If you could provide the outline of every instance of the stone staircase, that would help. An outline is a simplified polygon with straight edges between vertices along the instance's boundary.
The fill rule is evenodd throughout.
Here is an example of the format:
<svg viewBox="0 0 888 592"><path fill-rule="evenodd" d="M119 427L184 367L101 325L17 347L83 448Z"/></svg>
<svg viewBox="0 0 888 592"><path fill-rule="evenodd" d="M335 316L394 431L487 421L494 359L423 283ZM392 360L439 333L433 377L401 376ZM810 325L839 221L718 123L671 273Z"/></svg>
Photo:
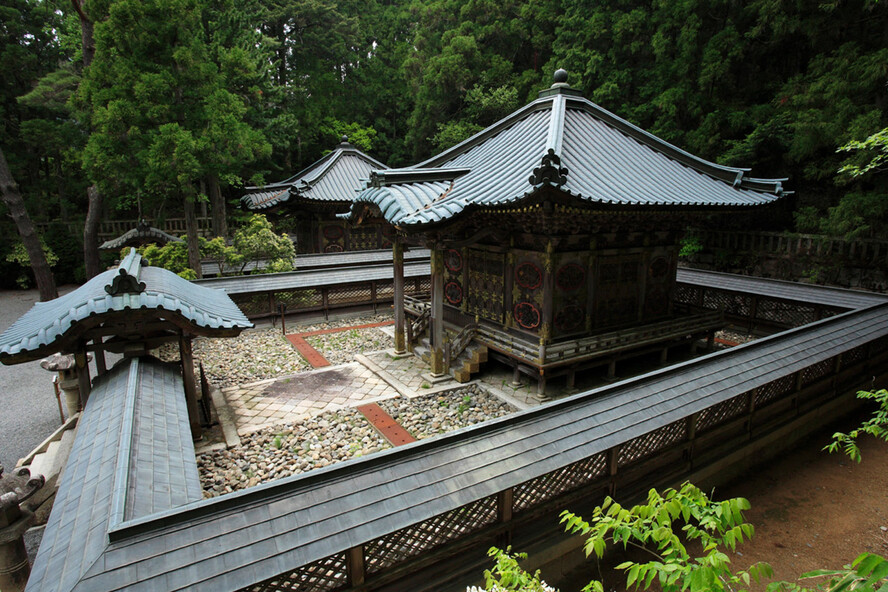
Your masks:
<svg viewBox="0 0 888 592"><path fill-rule="evenodd" d="M37 514L37 524L45 523L52 506L55 494L74 442L76 421L76 416L73 421L69 420L30 454L19 462L19 466L27 466L32 476L39 474L45 477L45 485L26 501L26 506Z"/></svg>
<svg viewBox="0 0 888 592"><path fill-rule="evenodd" d="M450 372L454 379L461 383L470 382L472 374L477 373L480 369L480 365L488 360L488 351L487 346L476 342L471 342L456 359L452 361Z"/></svg>
<svg viewBox="0 0 888 592"><path fill-rule="evenodd" d="M473 341L452 361L449 371L450 375L458 382L462 383L466 383L471 380L471 376L480 371L480 365L488 360L488 350L486 345ZM430 361L430 342L428 337L423 337L413 347L413 353L428 364Z"/></svg>

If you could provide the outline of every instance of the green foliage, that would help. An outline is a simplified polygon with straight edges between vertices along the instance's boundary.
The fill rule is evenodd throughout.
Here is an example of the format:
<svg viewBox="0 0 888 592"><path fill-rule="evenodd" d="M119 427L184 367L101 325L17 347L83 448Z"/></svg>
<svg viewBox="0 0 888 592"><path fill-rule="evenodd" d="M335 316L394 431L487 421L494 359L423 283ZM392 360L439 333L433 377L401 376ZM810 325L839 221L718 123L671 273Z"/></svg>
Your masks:
<svg viewBox="0 0 888 592"><path fill-rule="evenodd" d="M703 251L704 247L700 237L695 235L687 235L682 238L680 244L679 257L684 260L686 260Z"/></svg>
<svg viewBox="0 0 888 592"><path fill-rule="evenodd" d="M732 571L729 558L724 550L734 551L739 544L753 536L753 526L743 520L743 512L749 508L749 502L741 497L718 502L712 500L695 486L686 483L679 490L669 489L662 494L651 489L646 503L626 509L609 497L595 510L589 522L569 512L562 512L561 521L568 532L587 536L584 547L587 557L593 554L601 558L609 544L637 547L647 552L652 559L645 563L628 561L616 566L627 573L627 587L649 589L655 583L663 592L733 590L772 575L770 565L758 563L745 570ZM700 557L692 557L685 545L690 541L697 542L701 549ZM585 590L601 589L592 582Z"/></svg>
<svg viewBox="0 0 888 592"><path fill-rule="evenodd" d="M83 261L82 242L69 232L69 227L60 220L54 220L49 226L44 236L47 245L58 258L58 263L52 267L57 284L76 283L82 283L85 279L85 271Z"/></svg>
<svg viewBox="0 0 888 592"><path fill-rule="evenodd" d="M225 0L215 3L205 0L109 0L91 5L94 13L107 15L95 27L96 55L80 86L78 100L90 117L93 129L83 153L83 162L91 178L109 196L117 196L122 206L129 206L137 195L143 207L159 210L168 199L200 201L197 190L199 180L212 174L225 182L233 183L248 164L271 153L261 133L247 123L252 101L257 100L251 81L261 74L264 53L241 39L240 8Z"/></svg>
<svg viewBox="0 0 888 592"><path fill-rule="evenodd" d="M888 589L888 560L876 554L865 552L857 557L850 565L845 565L842 569L834 570L825 569L808 572L802 575L799 579L824 579L813 588L802 586L796 583L784 582L771 583L767 588L768 592L828 592L861 591L884 592Z"/></svg>
<svg viewBox="0 0 888 592"><path fill-rule="evenodd" d="M848 162L839 169L840 174L847 174L853 177L860 177L870 173L883 170L888 163L888 127L869 136L863 141L852 140L839 148L839 152L854 152L863 153L865 159L864 162Z"/></svg>
<svg viewBox="0 0 888 592"><path fill-rule="evenodd" d="M861 399L873 400L878 406L871 416L855 429L847 433L837 432L833 435L833 442L823 449L832 453L840 450L853 460L860 462L862 458L857 441L861 435L868 434L888 442L888 390L881 389L877 391L859 391L856 396Z"/></svg>
<svg viewBox="0 0 888 592"><path fill-rule="evenodd" d="M267 260L267 270L274 271L291 271L296 249L288 237L274 233L271 223L263 215L255 214L250 217L247 223L239 228L234 235L232 243L234 251L228 262L235 267L239 265L242 273L248 263Z"/></svg>
<svg viewBox="0 0 888 592"><path fill-rule="evenodd" d="M534 574L530 574L520 567L519 560L526 559L527 555L523 553L512 554L510 547L504 550L493 547L488 550L488 556L494 558L495 564L493 570L485 570L484 574L485 580L485 588L487 592L502 592L509 591L532 592L554 592L554 589L547 585L540 578L540 573L538 569ZM470 590L477 590L477 588L470 588Z"/></svg>
<svg viewBox="0 0 888 592"><path fill-rule="evenodd" d="M31 270L30 257L27 252L23 243L20 241L14 244L11 250L6 256L6 262L18 264L19 268L16 284L22 289L26 289L33 286L34 282ZM49 267L53 267L59 262L59 258L46 243L45 239L41 237L40 242Z"/></svg>
<svg viewBox="0 0 888 592"><path fill-rule="evenodd" d="M137 249L148 265L152 266L161 267L188 279L195 279L196 277L194 270L188 267L187 245L183 242L170 242L165 245L159 246L153 243ZM129 253L129 247L122 250L120 255L121 259Z"/></svg>

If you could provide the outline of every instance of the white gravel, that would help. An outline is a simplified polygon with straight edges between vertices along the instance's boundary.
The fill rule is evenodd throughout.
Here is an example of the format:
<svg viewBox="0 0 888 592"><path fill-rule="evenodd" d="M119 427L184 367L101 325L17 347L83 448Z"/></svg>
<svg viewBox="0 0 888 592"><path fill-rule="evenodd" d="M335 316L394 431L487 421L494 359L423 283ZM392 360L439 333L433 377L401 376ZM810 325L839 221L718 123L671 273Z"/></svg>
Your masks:
<svg viewBox="0 0 888 592"><path fill-rule="evenodd" d="M198 455L197 464L205 497L214 497L235 491L376 452L391 447L356 409L348 409L326 412L306 420L257 431L243 438L239 446Z"/></svg>

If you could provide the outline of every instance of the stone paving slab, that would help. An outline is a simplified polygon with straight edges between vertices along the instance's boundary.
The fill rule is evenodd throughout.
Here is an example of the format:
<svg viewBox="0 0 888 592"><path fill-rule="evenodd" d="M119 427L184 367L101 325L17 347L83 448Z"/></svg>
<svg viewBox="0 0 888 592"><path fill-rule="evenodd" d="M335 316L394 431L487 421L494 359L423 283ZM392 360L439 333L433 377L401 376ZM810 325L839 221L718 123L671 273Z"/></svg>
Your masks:
<svg viewBox="0 0 888 592"><path fill-rule="evenodd" d="M337 408L349 407L393 397L399 394L383 380L358 363L353 363L329 367L272 380L223 389L222 393L228 406L233 413L238 433L242 435L270 426L289 422Z"/></svg>

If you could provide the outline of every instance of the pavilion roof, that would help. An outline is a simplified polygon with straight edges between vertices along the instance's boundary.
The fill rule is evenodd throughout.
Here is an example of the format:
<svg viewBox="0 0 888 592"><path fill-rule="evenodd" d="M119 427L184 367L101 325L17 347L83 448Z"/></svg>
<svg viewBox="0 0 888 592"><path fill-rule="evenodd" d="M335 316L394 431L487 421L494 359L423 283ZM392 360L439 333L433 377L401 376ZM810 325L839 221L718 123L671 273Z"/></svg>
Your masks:
<svg viewBox="0 0 888 592"><path fill-rule="evenodd" d="M542 187L553 187L584 202L608 207L707 208L745 207L771 203L783 195L782 179L757 179L749 176L749 170L715 164L690 154L603 109L567 86L563 81L540 93L539 98L465 141L428 160L412 167L373 172L367 188L357 196L349 216L355 219L362 210L361 203L376 205L390 223L400 226L420 226L449 220L472 208L496 208L515 204L536 194Z"/></svg>
<svg viewBox="0 0 888 592"><path fill-rule="evenodd" d="M102 250L118 250L127 246L140 246L152 242L160 244L165 244L171 242L182 242L181 238L169 234L160 229L150 226L144 222L140 222L136 228L131 229L120 236L116 238L106 241L98 247Z"/></svg>
<svg viewBox="0 0 888 592"><path fill-rule="evenodd" d="M154 311L158 320L182 327L195 335L234 336L253 325L226 294L218 290L197 286L163 268L144 266L140 255L133 248L117 268L101 273L74 291L47 302L38 302L0 336L0 360L6 365L38 359L55 352L65 350L80 339L89 339L89 331L113 316L126 318L132 316L131 312L144 309Z"/></svg>
<svg viewBox="0 0 888 592"><path fill-rule="evenodd" d="M343 136L343 141L332 151L308 167L286 180L259 187L246 187L247 192L241 199L245 206L252 210L263 210L275 207L294 198L318 202L337 202L350 203L369 177L372 170L387 169L386 165L364 153L348 143L347 138Z"/></svg>

